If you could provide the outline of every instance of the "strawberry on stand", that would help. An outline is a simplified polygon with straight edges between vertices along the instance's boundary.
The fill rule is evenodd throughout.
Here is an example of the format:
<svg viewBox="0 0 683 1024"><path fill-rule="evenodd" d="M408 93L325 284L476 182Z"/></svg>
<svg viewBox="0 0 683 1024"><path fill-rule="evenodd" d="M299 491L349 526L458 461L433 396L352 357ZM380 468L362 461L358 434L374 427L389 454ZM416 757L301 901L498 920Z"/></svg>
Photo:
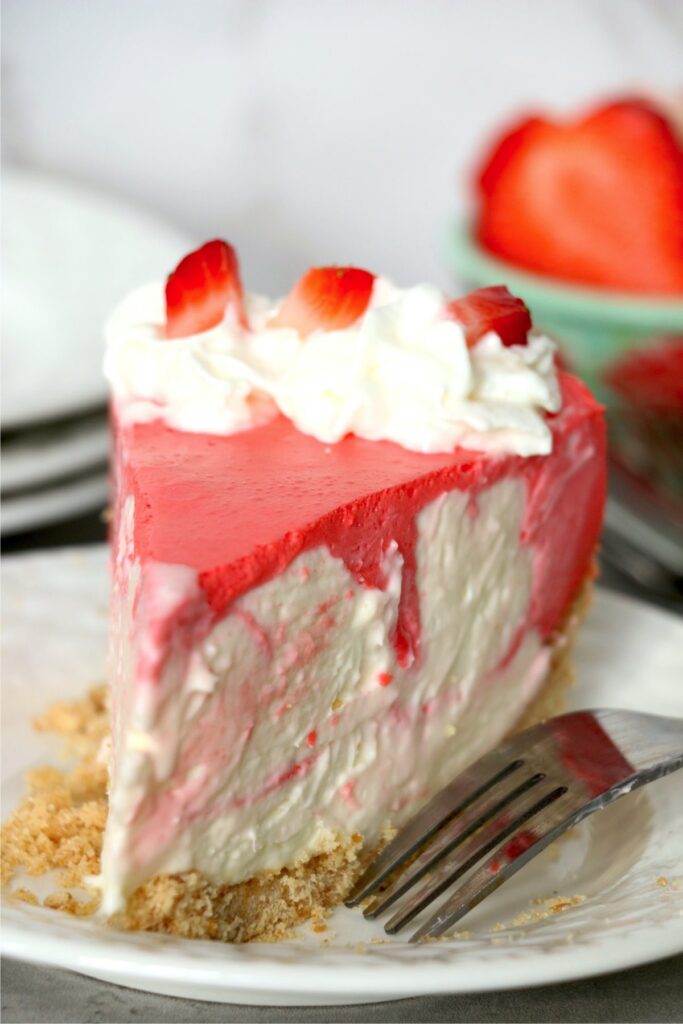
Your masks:
<svg viewBox="0 0 683 1024"><path fill-rule="evenodd" d="M670 296L683 294L683 147L674 127L654 105L642 99L626 98L597 108L585 116L558 121L541 116L528 117L506 132L490 150L478 173L479 211L475 227L477 240L489 252L520 267L570 283L651 295Z"/></svg>
<svg viewBox="0 0 683 1024"><path fill-rule="evenodd" d="M616 397L617 407L611 425L613 459L631 480L665 505L683 525L683 336L651 341L645 346L631 351L614 363L604 373L605 381Z"/></svg>

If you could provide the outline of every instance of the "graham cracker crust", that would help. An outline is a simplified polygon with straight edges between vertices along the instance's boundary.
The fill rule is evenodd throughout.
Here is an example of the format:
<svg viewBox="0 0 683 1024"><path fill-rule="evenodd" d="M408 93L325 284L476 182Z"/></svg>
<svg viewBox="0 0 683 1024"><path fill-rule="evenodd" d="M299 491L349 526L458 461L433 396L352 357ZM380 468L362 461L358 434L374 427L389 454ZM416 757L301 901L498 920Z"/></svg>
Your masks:
<svg viewBox="0 0 683 1024"><path fill-rule="evenodd" d="M44 899L42 905L77 915L91 915L99 907L99 896L87 880L98 873L107 811L107 767L98 756L102 741L108 734L105 686L94 689L82 702L54 704L34 725L40 731L53 731L66 738L79 763L67 772L49 766L27 773L27 795L2 828L1 878L3 886L20 870L33 877L57 870L60 888ZM291 935L293 928L309 920L315 930L323 931L326 914L342 902L360 872L378 850L364 847L361 835L339 836L329 850L300 864L234 885L217 886L208 882L199 872L157 876L135 890L124 912L111 917L110 924L123 929L162 932L179 936L233 942L276 941ZM591 568L564 622L551 639L553 651L548 678L543 689L526 710L513 731L518 731L563 711L566 694L574 679L572 652L576 632L591 603L595 567ZM13 888L12 897L34 904L40 901L27 887ZM67 890L81 890L80 896Z"/></svg>

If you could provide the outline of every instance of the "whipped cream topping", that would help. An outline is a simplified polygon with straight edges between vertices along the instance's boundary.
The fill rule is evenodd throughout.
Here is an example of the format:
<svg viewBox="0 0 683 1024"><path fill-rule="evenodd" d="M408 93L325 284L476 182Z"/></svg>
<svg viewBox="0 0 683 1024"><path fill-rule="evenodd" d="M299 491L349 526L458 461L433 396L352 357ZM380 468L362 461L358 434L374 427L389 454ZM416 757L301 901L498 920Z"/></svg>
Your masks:
<svg viewBox="0 0 683 1024"><path fill-rule="evenodd" d="M560 410L561 399L554 366L555 344L545 336L532 335L526 345L505 347L496 333L488 333L469 350L462 327L443 313L447 300L440 290L427 284L401 290L386 279L377 277L368 309L352 326L337 331L315 331L303 339L294 329L268 327L280 305L256 294L245 297L251 331L242 330L230 309L222 323L203 333L180 339L166 339L164 292L161 283L134 291L116 310L106 326L106 371L124 423L161 419L177 430L224 435L255 427L281 412L301 431L329 444L351 433L370 440L387 440L423 453L451 451L455 446L527 456L550 453L553 441L543 414Z"/></svg>

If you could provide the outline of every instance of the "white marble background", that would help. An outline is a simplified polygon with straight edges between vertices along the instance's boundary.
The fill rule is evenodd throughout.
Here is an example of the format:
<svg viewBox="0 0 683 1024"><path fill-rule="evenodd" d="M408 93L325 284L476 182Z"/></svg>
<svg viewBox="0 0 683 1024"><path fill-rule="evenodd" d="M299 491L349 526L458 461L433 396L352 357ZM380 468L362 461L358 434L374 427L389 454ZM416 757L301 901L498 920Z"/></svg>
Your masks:
<svg viewBox="0 0 683 1024"><path fill-rule="evenodd" d="M448 281L441 245L448 220L465 202L468 170L484 139L507 117L536 104L564 110L600 94L640 86L663 90L679 87L683 76L683 3L678 0L3 0L3 160L47 169L104 187L160 212L201 239L220 234L237 243L250 286L282 292L308 264L350 261L389 273L401 281L428 279Z"/></svg>

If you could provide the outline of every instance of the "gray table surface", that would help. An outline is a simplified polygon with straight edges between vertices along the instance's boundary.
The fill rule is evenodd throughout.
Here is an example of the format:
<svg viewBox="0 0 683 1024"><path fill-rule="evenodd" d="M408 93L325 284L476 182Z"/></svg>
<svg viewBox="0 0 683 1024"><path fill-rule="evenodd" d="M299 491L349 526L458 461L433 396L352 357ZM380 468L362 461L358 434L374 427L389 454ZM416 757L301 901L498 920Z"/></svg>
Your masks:
<svg viewBox="0 0 683 1024"><path fill-rule="evenodd" d="M584 981L513 992L427 997L374 1004L339 1007L266 1008L199 1002L147 994L96 981L72 973L11 962L3 963L2 1019L5 1024L24 1022L183 1022L381 1022L426 1021L483 1022L680 1022L683 1018L683 955L653 964Z"/></svg>
<svg viewBox="0 0 683 1024"><path fill-rule="evenodd" d="M427 997L346 1007L292 1008L255 1007L199 1002L149 994L90 979L71 972L40 967L9 960L2 960L2 1019L5 1024L49 1022L112 1022L268 1022L461 1021L550 1022L683 1022L683 955L664 961L592 979L511 992ZM635 588L604 566L601 583L633 594ZM35 544L19 544L15 550L33 548ZM96 524L91 539L100 540ZM67 530L63 541L72 542Z"/></svg>

